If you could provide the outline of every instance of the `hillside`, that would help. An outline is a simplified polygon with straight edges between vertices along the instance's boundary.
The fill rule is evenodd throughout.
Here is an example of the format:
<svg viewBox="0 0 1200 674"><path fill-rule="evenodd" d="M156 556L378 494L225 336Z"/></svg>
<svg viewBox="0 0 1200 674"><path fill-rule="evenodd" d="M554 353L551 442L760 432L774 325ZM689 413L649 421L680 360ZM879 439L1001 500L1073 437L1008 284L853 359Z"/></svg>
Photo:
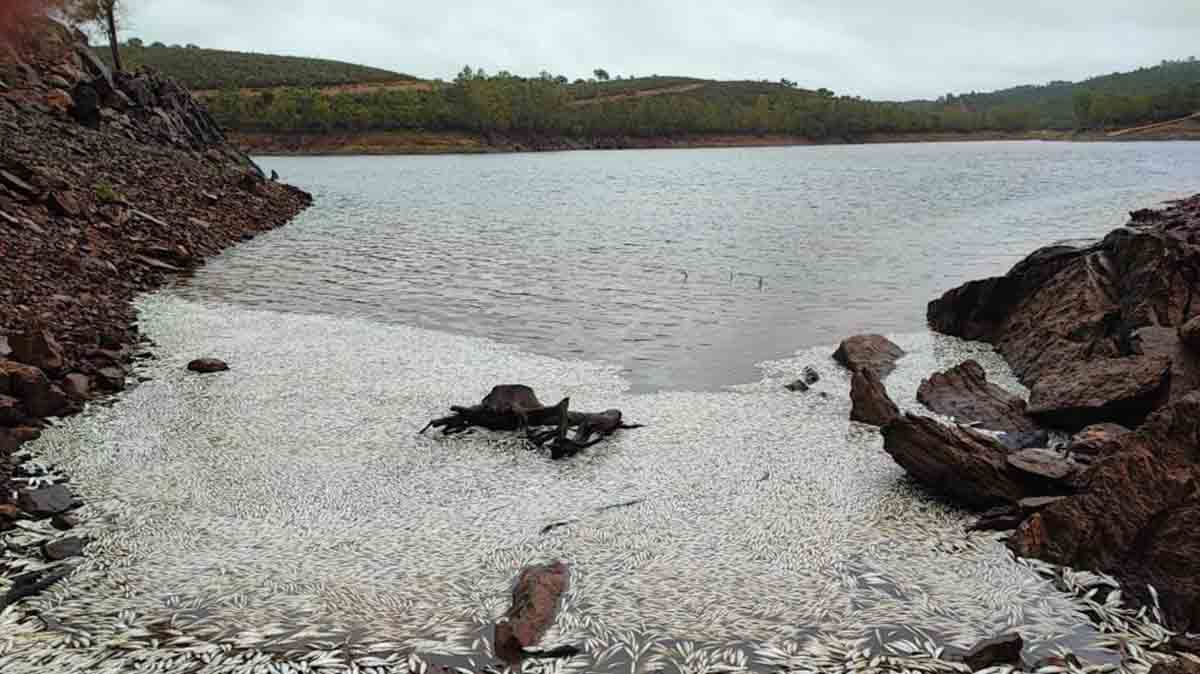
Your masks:
<svg viewBox="0 0 1200 674"><path fill-rule="evenodd" d="M234 88L307 87L394 82L417 79L408 75L370 67L330 60L198 48L194 46L167 46L160 43L144 46L136 39L120 47L125 69L134 70L143 64L162 71L192 90L212 90ZM111 55L107 47L93 47L94 53L111 67Z"/></svg>
<svg viewBox="0 0 1200 674"><path fill-rule="evenodd" d="M1080 82L1058 81L1042 85L1026 85L985 93L950 95L936 102L917 102L918 107L929 109L951 105L986 113L1018 109L1027 111L1032 116L1031 123L1044 129L1109 128L1167 121L1183 117L1200 110L1200 62L1193 57L1186 60L1164 61L1157 66L1140 68L1133 71L1094 77Z"/></svg>

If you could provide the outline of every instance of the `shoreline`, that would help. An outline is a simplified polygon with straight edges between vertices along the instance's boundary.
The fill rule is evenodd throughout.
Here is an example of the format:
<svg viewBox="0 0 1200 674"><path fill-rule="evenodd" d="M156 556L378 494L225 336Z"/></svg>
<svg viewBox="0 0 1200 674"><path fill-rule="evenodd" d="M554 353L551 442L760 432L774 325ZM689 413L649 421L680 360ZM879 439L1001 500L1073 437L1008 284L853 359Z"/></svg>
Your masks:
<svg viewBox="0 0 1200 674"><path fill-rule="evenodd" d="M489 138L471 133L407 131L315 134L311 133L281 134L228 131L230 141L248 154L269 157L475 155L556 152L671 149L717 149L937 143L1042 141L1049 142L1151 142L1200 140L1200 134L1172 133L1114 136L1102 133L1081 133L1055 131L894 134L873 134L860 138L815 141L806 137L779 135L754 136L727 134L698 135L687 137L615 137L584 141L563 137L535 137L527 138L496 136Z"/></svg>

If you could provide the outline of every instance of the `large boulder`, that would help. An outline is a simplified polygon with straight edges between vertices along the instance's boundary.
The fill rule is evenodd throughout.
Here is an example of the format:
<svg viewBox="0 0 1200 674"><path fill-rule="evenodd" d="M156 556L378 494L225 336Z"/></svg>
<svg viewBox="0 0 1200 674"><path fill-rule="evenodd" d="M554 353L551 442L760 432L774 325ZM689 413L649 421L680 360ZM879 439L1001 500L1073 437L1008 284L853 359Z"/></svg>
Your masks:
<svg viewBox="0 0 1200 674"><path fill-rule="evenodd" d="M891 399L875 370L868 368L856 370L853 376L851 390L852 408L850 418L854 421L881 427L886 426L897 418L900 413L899 407Z"/></svg>
<svg viewBox="0 0 1200 674"><path fill-rule="evenodd" d="M1167 358L1132 356L1121 358L1099 358L1065 364L1041 377L1031 392L1029 413L1047 425L1074 430L1098 423L1113 422L1131 427L1139 426L1150 413L1168 398L1171 380L1171 363Z"/></svg>
<svg viewBox="0 0 1200 674"><path fill-rule="evenodd" d="M969 360L944 372L936 373L921 383L917 396L918 401L934 412L954 419L960 422L975 424L991 430L1012 433L1032 432L1038 430L1038 425L1026 412L1026 404L1023 399L989 382L982 366L974 360Z"/></svg>
<svg viewBox="0 0 1200 674"><path fill-rule="evenodd" d="M1159 412L1140 431L1119 436L1108 455L1095 463L1079 480L1081 494L1058 501L1025 521L1009 543L1018 555L1041 558L1054 563L1104 571L1130 582L1131 590L1142 592L1147 584L1154 584L1175 627L1200 629L1200 574L1196 574L1196 559L1200 559L1200 527L1195 526L1200 512L1200 393L1194 393Z"/></svg>
<svg viewBox="0 0 1200 674"><path fill-rule="evenodd" d="M903 349L883 336L871 334L854 336L843 341L833 355L834 359L852 372L864 369L874 370L880 380L884 379L896 368L896 363L905 353Z"/></svg>
<svg viewBox="0 0 1200 674"><path fill-rule="evenodd" d="M906 414L883 428L884 448L900 466L918 481L965 504L982 509L1016 503L1030 494L1019 478L1011 473L1007 464L1008 449L993 437L958 426L948 426L932 418Z"/></svg>

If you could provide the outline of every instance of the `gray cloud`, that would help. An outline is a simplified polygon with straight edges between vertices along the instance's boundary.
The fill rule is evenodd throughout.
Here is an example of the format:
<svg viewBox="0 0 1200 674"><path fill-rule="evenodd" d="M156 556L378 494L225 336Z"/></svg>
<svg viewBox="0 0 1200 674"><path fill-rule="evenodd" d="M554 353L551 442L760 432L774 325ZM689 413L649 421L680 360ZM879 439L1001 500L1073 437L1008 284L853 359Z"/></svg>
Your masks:
<svg viewBox="0 0 1200 674"><path fill-rule="evenodd" d="M1195 0L1087 0L979 2L968 0L919 0L907 3L884 0L747 0L736 3L654 0L484 2L460 0L420 3L383 0L132 0L132 34L169 43L194 43L209 47L333 58L411 73L423 77L452 78L464 64L525 74L548 70L575 78L601 66L616 74L665 74L734 79L793 79L803 86L880 99L905 99L1102 74L1191 55L1200 31L1200 3Z"/></svg>

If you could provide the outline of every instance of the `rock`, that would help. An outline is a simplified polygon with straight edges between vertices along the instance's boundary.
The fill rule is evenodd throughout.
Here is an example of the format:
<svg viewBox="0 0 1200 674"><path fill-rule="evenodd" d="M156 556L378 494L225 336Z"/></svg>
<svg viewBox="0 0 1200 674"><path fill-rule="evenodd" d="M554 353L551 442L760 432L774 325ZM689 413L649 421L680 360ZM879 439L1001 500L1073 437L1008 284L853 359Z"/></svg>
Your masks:
<svg viewBox="0 0 1200 674"><path fill-rule="evenodd" d="M1171 362L1165 358L1127 357L1110 359L1101 358L1066 364L1043 376L1032 389L1029 410L1030 415L1049 426L1071 429L1080 429L1090 425L1109 421L1135 428L1169 396L1171 377Z"/></svg>
<svg viewBox="0 0 1200 674"><path fill-rule="evenodd" d="M1018 504L1018 506L1023 516L1027 516L1040 511L1065 499L1067 496L1050 496L1046 497L1032 497L1021 499Z"/></svg>
<svg viewBox="0 0 1200 674"><path fill-rule="evenodd" d="M1169 662L1156 664L1149 670L1149 674L1200 674L1200 660L1181 657L1173 660Z"/></svg>
<svg viewBox="0 0 1200 674"><path fill-rule="evenodd" d="M1021 656L1024 644L1022 638L1014 633L981 642L964 655L962 661L973 671L978 671L993 667L1007 665L1018 667L1022 664Z"/></svg>
<svg viewBox="0 0 1200 674"><path fill-rule="evenodd" d="M852 372L867 368L874 370L881 381L896 368L896 361L905 354L902 348L880 335L858 335L844 340L833 355L834 359Z"/></svg>
<svg viewBox="0 0 1200 674"><path fill-rule="evenodd" d="M8 359L11 355L12 352L6 335L0 335L0 359Z"/></svg>
<svg viewBox="0 0 1200 674"><path fill-rule="evenodd" d="M77 197L69 192L53 192L47 198L47 205L53 214L69 217L78 217L86 214L86 210Z"/></svg>
<svg viewBox="0 0 1200 674"><path fill-rule="evenodd" d="M915 479L929 488L952 497L967 505L982 509L1010 505L1029 495L1017 477L1010 474L1006 461L1008 450L993 437L964 428L947 426L931 418L907 414L882 429L885 451Z"/></svg>
<svg viewBox="0 0 1200 674"><path fill-rule="evenodd" d="M200 358L192 361L188 364L187 369L193 372L205 374L221 372L229 370L229 366L224 361L214 358Z"/></svg>
<svg viewBox="0 0 1200 674"><path fill-rule="evenodd" d="M79 82L71 91L73 105L71 112L72 117L83 126L94 129L99 129L101 121L101 96L90 82Z"/></svg>
<svg viewBox="0 0 1200 674"><path fill-rule="evenodd" d="M36 189L28 183L8 171L0 170L0 182L19 193L31 196L37 193Z"/></svg>
<svg viewBox="0 0 1200 674"><path fill-rule="evenodd" d="M80 537L66 537L45 543L43 546L43 555L49 561L59 561L74 557L81 556L88 541Z"/></svg>
<svg viewBox="0 0 1200 674"><path fill-rule="evenodd" d="M1051 441L1051 437L1048 431L1042 430L1035 431L1000 433L996 437L998 441L1011 451L1015 451L1032 447L1047 447Z"/></svg>
<svg viewBox="0 0 1200 674"><path fill-rule="evenodd" d="M64 392L71 397L80 400L87 400L90 396L91 382L87 376L81 373L71 373L65 377L61 386Z"/></svg>
<svg viewBox="0 0 1200 674"><path fill-rule="evenodd" d="M850 420L882 427L886 426L899 416L900 411L896 403L892 401L874 369L864 368L856 371L852 379L851 396L852 404Z"/></svg>
<svg viewBox="0 0 1200 674"><path fill-rule="evenodd" d="M1073 436L1067 448L1068 454L1092 457L1102 457L1111 454L1118 446L1119 440L1131 431L1124 427L1117 424L1106 423L1089 426Z"/></svg>
<svg viewBox="0 0 1200 674"><path fill-rule="evenodd" d="M1008 465L1014 469L1031 476L1054 482L1062 482L1076 474L1079 470L1079 466L1057 451L1045 448L1026 448L1010 454L1007 458Z"/></svg>
<svg viewBox="0 0 1200 674"><path fill-rule="evenodd" d="M512 602L502 621L496 624L495 642L497 654L511 661L519 658L523 650L536 645L554 622L558 611L561 596L566 591L568 579L568 569L566 564L560 561L549 565L527 567L520 573L512 591Z"/></svg>
<svg viewBox="0 0 1200 674"><path fill-rule="evenodd" d="M785 386L786 389L793 392L806 392L810 390L810 385L802 380L797 380Z"/></svg>
<svg viewBox="0 0 1200 674"><path fill-rule="evenodd" d="M79 517L71 513L60 513L52 517L51 524L54 528L60 531L68 531L77 527L80 523Z"/></svg>
<svg viewBox="0 0 1200 674"><path fill-rule="evenodd" d="M9 395L22 401L23 406L30 416L39 417L57 416L68 408L68 402L61 389L51 383L42 370L36 367L11 361L0 361L0 394Z"/></svg>
<svg viewBox="0 0 1200 674"><path fill-rule="evenodd" d="M47 83L60 89L70 89L73 85L60 75L52 74L46 80Z"/></svg>
<svg viewBox="0 0 1200 674"><path fill-rule="evenodd" d="M36 367L48 372L57 372L62 370L66 364L62 348L50 333L44 329L33 328L21 333L9 336L9 341L13 360Z"/></svg>
<svg viewBox="0 0 1200 674"><path fill-rule="evenodd" d="M20 492L18 498L18 506L29 515L36 518L47 518L70 510L73 506L74 500L68 488L63 485L53 485L35 490L28 490Z"/></svg>
<svg viewBox="0 0 1200 674"><path fill-rule="evenodd" d="M118 365L114 365L97 369L97 381L106 389L112 391L120 391L125 390L127 373L123 367Z"/></svg>
<svg viewBox="0 0 1200 674"><path fill-rule="evenodd" d="M1038 430L1038 424L1026 414L1026 403L1022 399L987 381L986 373L980 364L973 360L969 360L944 372L935 374L922 382L917 395L918 401L936 413L953 418L959 422L975 424L991 430L1018 433Z"/></svg>
<svg viewBox="0 0 1200 674"><path fill-rule="evenodd" d="M45 101L47 106L52 110L60 114L65 115L70 114L74 104L72 96L66 91L59 89L52 89L46 96Z"/></svg>
<svg viewBox="0 0 1200 674"><path fill-rule="evenodd" d="M821 377L815 368L808 366L804 368L802 375L802 380L810 386L815 384L820 381Z"/></svg>
<svg viewBox="0 0 1200 674"><path fill-rule="evenodd" d="M1200 629L1200 574L1195 573L1200 554L1200 489L1200 392L1194 392L1155 414L1141 430L1120 435L1112 449L1077 480L1081 493L1051 504L1024 522L1008 543L1017 555L1035 557L1057 564L1099 570L1114 575L1135 592L1144 592L1147 585L1157 587L1166 619L1178 630Z"/></svg>
<svg viewBox="0 0 1200 674"><path fill-rule="evenodd" d="M1179 328L1179 337L1181 341L1185 346L1193 351L1200 353L1200 316L1196 316Z"/></svg>
<svg viewBox="0 0 1200 674"><path fill-rule="evenodd" d="M1010 531L1015 529L1021 524L1025 517L1021 509L1009 506L1001 506L987 511L970 527L968 531Z"/></svg>
<svg viewBox="0 0 1200 674"><path fill-rule="evenodd" d="M12 522L21 519L23 515L21 511L17 506L10 504L0 504L0 525L2 525L6 522Z"/></svg>

